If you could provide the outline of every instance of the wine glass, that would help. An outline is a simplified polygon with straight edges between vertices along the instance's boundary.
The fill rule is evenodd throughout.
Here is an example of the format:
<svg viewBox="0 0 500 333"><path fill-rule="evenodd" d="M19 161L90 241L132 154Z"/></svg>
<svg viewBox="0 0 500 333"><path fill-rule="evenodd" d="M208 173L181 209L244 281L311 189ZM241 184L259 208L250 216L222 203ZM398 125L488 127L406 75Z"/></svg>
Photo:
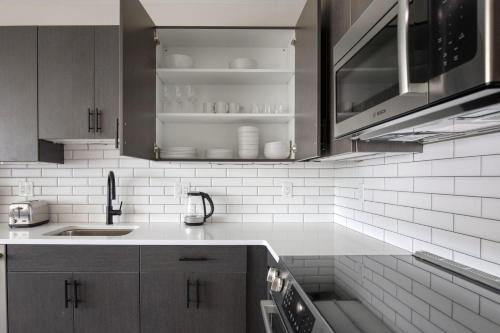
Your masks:
<svg viewBox="0 0 500 333"><path fill-rule="evenodd" d="M186 98L187 100L190 104L190 108L189 112L194 112L196 97L195 91L191 85L187 85L186 88Z"/></svg>

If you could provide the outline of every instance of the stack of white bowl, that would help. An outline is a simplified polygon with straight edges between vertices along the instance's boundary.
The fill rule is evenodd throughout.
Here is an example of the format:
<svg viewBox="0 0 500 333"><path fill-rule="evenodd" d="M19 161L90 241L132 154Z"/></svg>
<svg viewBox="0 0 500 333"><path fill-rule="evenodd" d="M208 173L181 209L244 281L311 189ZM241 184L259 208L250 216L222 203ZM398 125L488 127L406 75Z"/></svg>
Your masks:
<svg viewBox="0 0 500 333"><path fill-rule="evenodd" d="M289 157L289 146L284 142L279 141L275 142L270 142L265 144L264 149L264 156L268 159L285 159Z"/></svg>
<svg viewBox="0 0 500 333"><path fill-rule="evenodd" d="M162 158L171 159L191 159L196 158L196 148L194 147L168 147L165 152L162 152Z"/></svg>
<svg viewBox="0 0 500 333"><path fill-rule="evenodd" d="M207 149L206 156L209 159L232 159L233 157L233 151L232 149L218 148L210 148L212 149Z"/></svg>
<svg viewBox="0 0 500 333"><path fill-rule="evenodd" d="M255 127L251 126L242 126L238 128L239 153L239 157L243 159L256 159L259 154L259 129Z"/></svg>

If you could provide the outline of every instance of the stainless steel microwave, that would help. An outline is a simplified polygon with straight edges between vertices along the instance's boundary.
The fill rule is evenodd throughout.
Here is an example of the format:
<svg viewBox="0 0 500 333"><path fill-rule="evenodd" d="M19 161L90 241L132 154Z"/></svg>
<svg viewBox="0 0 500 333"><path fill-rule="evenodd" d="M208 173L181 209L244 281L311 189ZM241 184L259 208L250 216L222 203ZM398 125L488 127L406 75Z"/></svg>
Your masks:
<svg viewBox="0 0 500 333"><path fill-rule="evenodd" d="M500 0L373 0L366 10L334 47L334 85L333 122L335 138L346 138L366 140L420 141L448 135L469 133L475 131L500 129Z"/></svg>

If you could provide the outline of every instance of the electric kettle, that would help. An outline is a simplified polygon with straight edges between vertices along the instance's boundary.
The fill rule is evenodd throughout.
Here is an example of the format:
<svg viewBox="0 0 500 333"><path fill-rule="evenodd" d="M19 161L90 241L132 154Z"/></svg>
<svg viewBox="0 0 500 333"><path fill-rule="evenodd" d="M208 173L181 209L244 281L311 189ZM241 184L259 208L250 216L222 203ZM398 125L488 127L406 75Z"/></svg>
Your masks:
<svg viewBox="0 0 500 333"><path fill-rule="evenodd" d="M184 218L184 223L191 226L202 225L214 212L214 206L213 202L211 198L207 193L201 192L189 192L188 194L186 210L186 214ZM206 201L208 201L210 207L210 211L207 215ZM203 213L200 212L202 206L203 208Z"/></svg>

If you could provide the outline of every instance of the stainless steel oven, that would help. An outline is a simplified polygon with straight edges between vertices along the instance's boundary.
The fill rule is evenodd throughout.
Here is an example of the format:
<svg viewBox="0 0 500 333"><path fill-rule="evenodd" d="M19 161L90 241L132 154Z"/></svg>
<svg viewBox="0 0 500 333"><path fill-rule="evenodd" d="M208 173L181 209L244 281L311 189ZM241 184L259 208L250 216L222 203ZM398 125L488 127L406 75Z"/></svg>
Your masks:
<svg viewBox="0 0 500 333"><path fill-rule="evenodd" d="M347 137L364 139L385 138L389 134L444 118L470 113L475 109L497 103L493 111L500 111L500 32L500 1L492 0L374 0L334 48L334 88L335 101L333 105L335 138ZM494 124L490 122L487 126L500 126L500 121ZM401 137L396 135L389 138Z"/></svg>

